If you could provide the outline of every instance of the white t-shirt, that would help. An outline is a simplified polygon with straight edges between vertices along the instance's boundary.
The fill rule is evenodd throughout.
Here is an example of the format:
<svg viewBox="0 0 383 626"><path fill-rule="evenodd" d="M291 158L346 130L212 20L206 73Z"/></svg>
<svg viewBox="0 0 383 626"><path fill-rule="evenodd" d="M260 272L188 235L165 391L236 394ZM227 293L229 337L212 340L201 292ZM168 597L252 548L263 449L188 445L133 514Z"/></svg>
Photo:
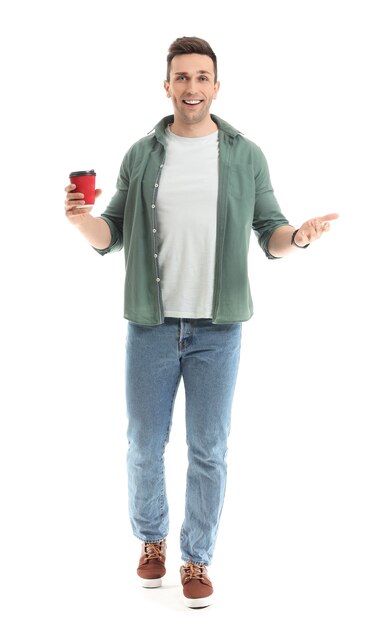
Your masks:
<svg viewBox="0 0 383 626"><path fill-rule="evenodd" d="M212 318L215 259L218 184L218 131L203 137L192 138L179 136L166 129L167 145L166 160L162 170L157 199L158 219L157 229L158 239L158 257L165 317L204 318Z"/></svg>

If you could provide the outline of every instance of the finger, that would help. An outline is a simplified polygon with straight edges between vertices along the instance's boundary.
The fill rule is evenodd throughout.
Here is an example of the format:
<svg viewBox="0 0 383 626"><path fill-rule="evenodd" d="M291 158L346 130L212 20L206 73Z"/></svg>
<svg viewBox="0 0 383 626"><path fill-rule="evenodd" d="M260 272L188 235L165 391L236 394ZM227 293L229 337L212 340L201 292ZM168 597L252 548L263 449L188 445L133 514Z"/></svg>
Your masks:
<svg viewBox="0 0 383 626"><path fill-rule="evenodd" d="M70 218L75 216L82 215L86 214L88 212L88 208L80 207L76 206L78 207L70 207L66 208L66 216Z"/></svg>
<svg viewBox="0 0 383 626"><path fill-rule="evenodd" d="M70 201L66 202L66 207L69 208L82 207L85 203L85 201L81 200L77 200L79 201Z"/></svg>
<svg viewBox="0 0 383 626"><path fill-rule="evenodd" d="M73 200L69 198L67 198L64 205L65 206L65 210L66 212L69 210L76 208L82 208L85 203L85 201L80 199L77 199Z"/></svg>
<svg viewBox="0 0 383 626"><path fill-rule="evenodd" d="M74 184L69 184L69 185L65 187L64 191L67 192L69 192L76 188L76 185Z"/></svg>
<svg viewBox="0 0 383 626"><path fill-rule="evenodd" d="M327 221L331 221L336 219L340 216L339 215L338 213L331 213L329 214L328 214L319 218L318 219L323 222Z"/></svg>
<svg viewBox="0 0 383 626"><path fill-rule="evenodd" d="M67 197L68 200L79 200L84 198L84 194L79 192L77 193L72 193L68 192Z"/></svg>
<svg viewBox="0 0 383 626"><path fill-rule="evenodd" d="M322 222L319 218L314 221L312 227L307 234L308 242L312 242L320 238L324 232L327 232L330 228L330 224L327 220Z"/></svg>

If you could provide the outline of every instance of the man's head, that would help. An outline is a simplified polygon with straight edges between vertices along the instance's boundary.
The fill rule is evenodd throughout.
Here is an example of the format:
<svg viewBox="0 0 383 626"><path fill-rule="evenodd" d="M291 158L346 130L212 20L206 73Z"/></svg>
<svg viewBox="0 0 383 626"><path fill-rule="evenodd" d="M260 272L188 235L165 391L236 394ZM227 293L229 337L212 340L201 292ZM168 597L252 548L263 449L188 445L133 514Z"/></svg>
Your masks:
<svg viewBox="0 0 383 626"><path fill-rule="evenodd" d="M167 78L164 82L164 86L167 97L171 98L174 111L174 119L173 130L176 134L200 136L212 132L216 127L209 114L211 103L216 98L219 88L219 82L217 78L217 63L216 56L208 43L202 39L194 37L183 37L175 40L170 46L167 61Z"/></svg>
<svg viewBox="0 0 383 626"><path fill-rule="evenodd" d="M217 59L215 54L208 42L198 37L182 37L177 39L170 45L167 57L167 77L166 79L169 83L170 77L171 63L175 56L186 54L198 54L210 57L213 63L214 71L214 83L217 83Z"/></svg>

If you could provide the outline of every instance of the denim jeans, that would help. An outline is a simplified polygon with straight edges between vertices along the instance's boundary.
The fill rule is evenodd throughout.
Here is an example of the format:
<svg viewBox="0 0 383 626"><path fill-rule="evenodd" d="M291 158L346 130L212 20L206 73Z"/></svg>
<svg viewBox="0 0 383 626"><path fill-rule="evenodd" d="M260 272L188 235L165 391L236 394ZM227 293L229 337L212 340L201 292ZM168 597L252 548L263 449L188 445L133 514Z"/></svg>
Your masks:
<svg viewBox="0 0 383 626"><path fill-rule="evenodd" d="M181 377L184 382L186 431L188 455L184 518L180 535L181 556L183 561L209 565L212 558L225 494L227 470L226 462L227 442L230 430L231 412L240 354L241 334L241 323L213 324L209 319L187 319L165 318L165 323L158 326L146 326L129 322L126 348L126 392L128 423L128 453L127 457L128 477L129 511L133 534L142 541L156 542L166 537L169 529L169 513L165 479L164 452L169 439L174 404Z"/></svg>

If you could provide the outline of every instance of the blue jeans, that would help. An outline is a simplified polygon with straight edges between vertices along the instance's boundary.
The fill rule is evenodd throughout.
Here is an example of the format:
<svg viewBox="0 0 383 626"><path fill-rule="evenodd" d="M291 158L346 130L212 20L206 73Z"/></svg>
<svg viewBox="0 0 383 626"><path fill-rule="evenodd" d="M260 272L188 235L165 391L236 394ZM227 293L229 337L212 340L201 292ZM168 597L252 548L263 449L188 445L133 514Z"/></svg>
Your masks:
<svg viewBox="0 0 383 626"><path fill-rule="evenodd" d="M185 512L180 537L181 556L184 561L209 565L213 554L225 493L227 469L226 465L227 441L230 429L231 411L239 361L241 338L241 323L213 324L209 319L188 319L166 318L165 323L158 326L146 326L129 322L127 340L126 363L126 391L128 422L128 479L129 511L133 534L142 541L156 542L166 537L169 529L169 514L165 480L164 453L170 434L175 397L182 376L185 390L185 409L188 462L186 482Z"/></svg>

